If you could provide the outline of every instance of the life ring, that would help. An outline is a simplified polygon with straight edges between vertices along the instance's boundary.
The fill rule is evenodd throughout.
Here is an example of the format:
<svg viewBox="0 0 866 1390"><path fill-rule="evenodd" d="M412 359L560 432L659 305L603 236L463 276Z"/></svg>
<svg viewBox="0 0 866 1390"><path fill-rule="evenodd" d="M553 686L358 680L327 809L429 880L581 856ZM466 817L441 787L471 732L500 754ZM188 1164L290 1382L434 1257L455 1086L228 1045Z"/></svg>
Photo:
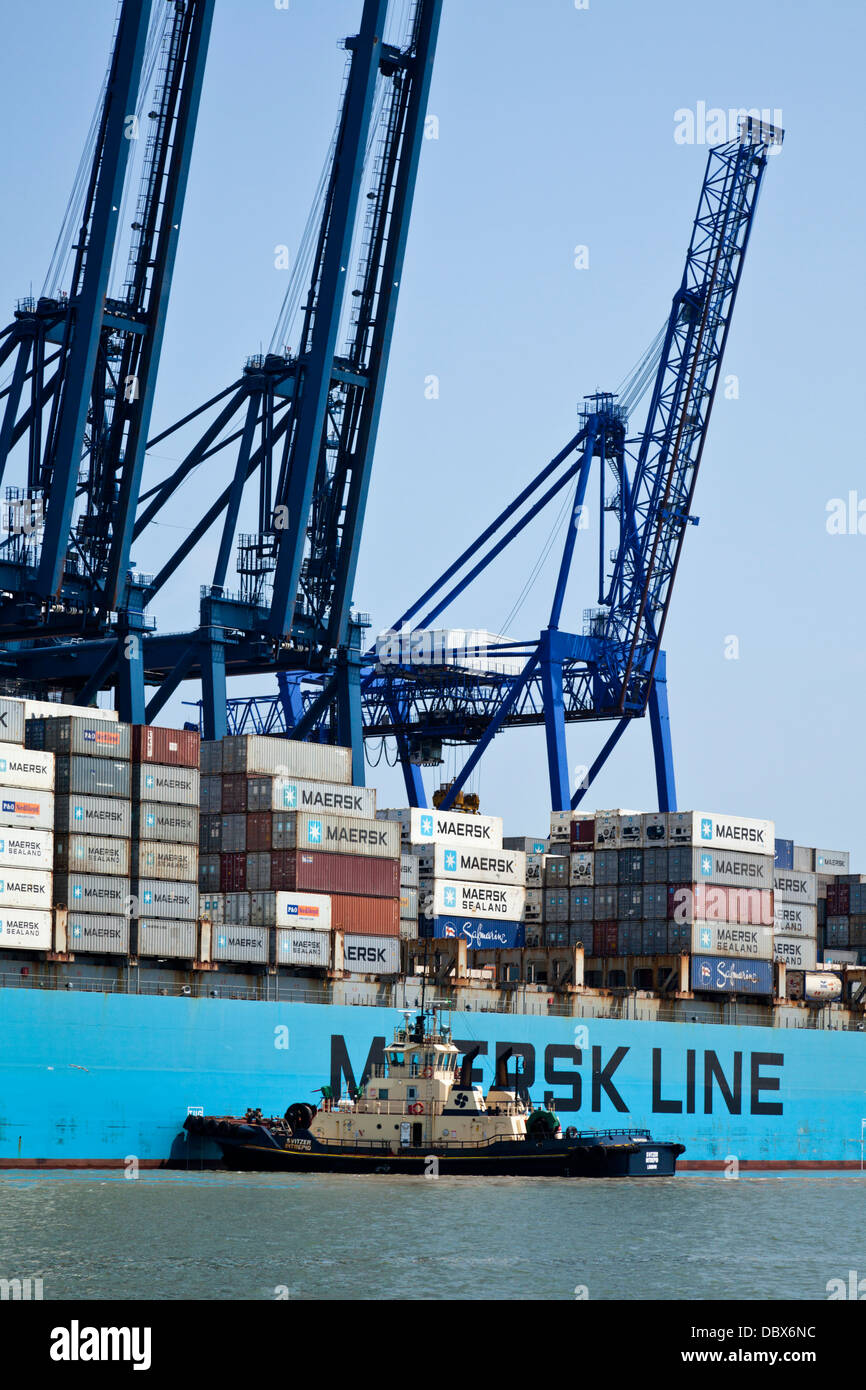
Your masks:
<svg viewBox="0 0 866 1390"><path fill-rule="evenodd" d="M422 1102L417 1102L408 1106L408 1112L413 1115L423 1114L424 1110L424 1106Z"/></svg>
<svg viewBox="0 0 866 1390"><path fill-rule="evenodd" d="M430 1067L425 1067L423 1071L423 1077L426 1079L431 1079L433 1076L433 1069Z"/></svg>

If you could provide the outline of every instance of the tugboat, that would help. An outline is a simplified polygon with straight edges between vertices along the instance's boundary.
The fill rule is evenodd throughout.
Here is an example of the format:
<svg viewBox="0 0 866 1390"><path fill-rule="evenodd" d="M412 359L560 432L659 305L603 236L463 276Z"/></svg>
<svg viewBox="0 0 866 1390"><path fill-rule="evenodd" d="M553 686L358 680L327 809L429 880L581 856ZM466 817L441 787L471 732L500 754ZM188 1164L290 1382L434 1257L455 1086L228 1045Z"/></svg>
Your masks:
<svg viewBox="0 0 866 1390"><path fill-rule="evenodd" d="M508 1077L509 1052L499 1058L495 1079L486 1096L470 1079L477 1048L465 1054L462 1065L450 1031L434 1014L421 1013L411 1022L408 1013L384 1052L384 1062L374 1065L353 1096L335 1098L327 1086L321 1088L322 1106L299 1102L289 1105L284 1117L264 1118L260 1110L250 1110L242 1117L188 1115L184 1125L189 1133L213 1139L221 1147L226 1165L235 1170L369 1173L597 1177L672 1177L683 1144L656 1140L644 1129L579 1130L571 1126L563 1132L558 1118L550 1108L534 1108L518 1077Z"/></svg>

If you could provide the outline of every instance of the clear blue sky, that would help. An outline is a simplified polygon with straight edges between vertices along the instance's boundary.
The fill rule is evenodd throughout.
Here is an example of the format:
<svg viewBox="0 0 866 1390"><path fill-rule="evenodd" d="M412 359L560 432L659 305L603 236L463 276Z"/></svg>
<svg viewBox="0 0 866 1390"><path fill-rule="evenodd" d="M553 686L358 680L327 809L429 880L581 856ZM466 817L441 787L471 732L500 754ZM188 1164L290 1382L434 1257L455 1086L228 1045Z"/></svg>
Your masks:
<svg viewBox="0 0 866 1390"><path fill-rule="evenodd" d="M439 140L425 141L355 598L384 628L575 429L577 403L588 390L616 387L661 324L681 270L707 151L674 142L674 111L705 105L781 109L787 144L768 169L723 370L739 378L739 399L717 401L695 503L701 526L689 533L666 634L679 805L773 817L779 834L827 847L851 848L866 869L865 759L859 725L865 682L863 590L866 535L828 535L827 503L866 490L857 414L864 371L862 5L852 0L729 0L723 7L682 0L591 0L587 11L566 0L446 0L429 110L439 117ZM158 429L234 379L245 357L270 339L287 279L274 265L275 245L297 246L333 125L345 55L336 40L358 29L361 0L291 0L286 12L267 0L218 0L154 417ZM0 301L10 313L15 298L42 283L105 64L115 0L48 0L22 7L5 1L0 65L3 117ZM538 834L547 824L547 783L542 730L500 736L475 782L484 810L504 814L509 833ZM549 529L548 522L449 615L452 625L500 628ZM596 806L655 806L648 723L630 728L590 798ZM140 569L153 570L223 480L217 469L189 484L154 550L136 555ZM181 572L155 612L164 628L194 621L212 547ZM546 568L510 632L526 637L545 620L553 574ZM571 730L571 763L589 763L606 729ZM383 805L403 802L402 781L381 768L369 773ZM567 620L575 631L593 594L575 587ZM573 268L576 244L589 246L589 269ZM429 374L440 377L439 400L424 398ZM739 660L725 660L725 638L739 638ZM154 459L154 478L171 464Z"/></svg>

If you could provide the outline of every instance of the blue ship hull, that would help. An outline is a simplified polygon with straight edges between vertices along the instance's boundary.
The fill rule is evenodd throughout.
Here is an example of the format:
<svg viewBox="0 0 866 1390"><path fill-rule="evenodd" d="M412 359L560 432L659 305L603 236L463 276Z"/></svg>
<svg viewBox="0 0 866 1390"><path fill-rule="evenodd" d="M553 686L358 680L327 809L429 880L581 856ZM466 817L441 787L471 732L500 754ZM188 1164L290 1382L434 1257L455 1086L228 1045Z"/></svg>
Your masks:
<svg viewBox="0 0 866 1390"><path fill-rule="evenodd" d="M400 1017L393 1008L6 989L0 991L0 1167L113 1166L219 1161L215 1144L184 1134L187 1113L242 1115L249 1106L280 1116L292 1101L313 1099L322 1084L346 1087L360 1080ZM497 1053L510 1047L522 1057L525 1079L535 1103L551 1097L563 1123L585 1128L646 1127L658 1141L680 1141L687 1147L679 1166L723 1166L733 1159L751 1166L861 1166L861 1125L866 1117L866 1033L455 1012L449 1019L457 1045L483 1045L476 1081L489 1086Z"/></svg>

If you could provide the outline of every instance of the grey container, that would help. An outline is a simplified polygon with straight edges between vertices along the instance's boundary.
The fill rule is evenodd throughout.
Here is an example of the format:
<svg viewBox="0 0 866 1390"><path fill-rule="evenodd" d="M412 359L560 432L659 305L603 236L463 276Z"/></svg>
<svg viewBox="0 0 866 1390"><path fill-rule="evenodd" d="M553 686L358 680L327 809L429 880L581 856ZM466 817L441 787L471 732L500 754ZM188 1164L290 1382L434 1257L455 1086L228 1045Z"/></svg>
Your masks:
<svg viewBox="0 0 866 1390"><path fill-rule="evenodd" d="M198 914L198 902L199 892L197 883L158 879L153 877L140 877L133 885L133 893L137 901L137 911L135 915L152 916L180 921L195 920Z"/></svg>
<svg viewBox="0 0 866 1390"><path fill-rule="evenodd" d="M547 947L565 946L569 945L570 929L567 925L558 926L554 925L545 925L544 932L544 942Z"/></svg>
<svg viewBox="0 0 866 1390"><path fill-rule="evenodd" d="M74 871L80 873L129 876L131 865L130 841L123 838L77 833L70 835L56 835L54 842L54 862L56 872Z"/></svg>
<svg viewBox="0 0 866 1390"><path fill-rule="evenodd" d="M617 919L622 922L635 920L640 921L643 915L643 886L619 885L617 892Z"/></svg>
<svg viewBox="0 0 866 1390"><path fill-rule="evenodd" d="M594 915L594 890L591 886L583 888L571 888L569 895L569 922L583 924L592 922Z"/></svg>
<svg viewBox="0 0 866 1390"><path fill-rule="evenodd" d="M401 853L400 880L401 886L417 888L419 884L419 867L417 855Z"/></svg>
<svg viewBox="0 0 866 1390"><path fill-rule="evenodd" d="M567 923L569 919L569 890L567 886L561 890L544 889L543 910L543 919L545 923Z"/></svg>
<svg viewBox="0 0 866 1390"><path fill-rule="evenodd" d="M148 918L140 918L137 924L137 951L140 956L176 958L194 960L197 954L197 938L198 928L196 922L180 922L175 919Z"/></svg>
<svg viewBox="0 0 866 1390"><path fill-rule="evenodd" d="M55 769L55 784L57 794L76 794L129 799L131 791L131 764L127 761L102 757L78 755L65 756L61 754L56 756Z"/></svg>
<svg viewBox="0 0 866 1390"><path fill-rule="evenodd" d="M793 851L793 869L806 872L813 872L815 868L814 857L814 849L810 847L799 846L795 844Z"/></svg>
<svg viewBox="0 0 866 1390"><path fill-rule="evenodd" d="M628 848L618 850L618 884L623 885L636 885L643 883L643 853L641 849Z"/></svg>
<svg viewBox="0 0 866 1390"><path fill-rule="evenodd" d="M202 814L219 814L222 809L222 780L220 776L200 776L200 810Z"/></svg>
<svg viewBox="0 0 866 1390"><path fill-rule="evenodd" d="M200 776L198 769L176 766L167 766L150 763L136 764L133 782L133 797L142 802L156 802L168 805L178 805L199 808Z"/></svg>
<svg viewBox="0 0 866 1390"><path fill-rule="evenodd" d="M376 791L372 788L320 781L312 781L280 776L254 775L247 778L247 812L299 810L371 818L376 818Z"/></svg>
<svg viewBox="0 0 866 1390"><path fill-rule="evenodd" d="M666 884L668 880L668 849L655 847L651 848L647 847L643 852L643 883L648 884Z"/></svg>
<svg viewBox="0 0 866 1390"><path fill-rule="evenodd" d="M562 856L546 855L544 862L544 888L565 888L569 887L570 871L570 856Z"/></svg>
<svg viewBox="0 0 866 1390"><path fill-rule="evenodd" d="M276 927L276 891L257 891L248 894L250 905L249 920L252 925L258 927Z"/></svg>
<svg viewBox="0 0 866 1390"><path fill-rule="evenodd" d="M220 854L209 854L205 855L199 854L199 887L202 892L218 892L220 887Z"/></svg>
<svg viewBox="0 0 866 1390"><path fill-rule="evenodd" d="M134 870L137 876L169 880L175 880L198 884L198 850L196 846L178 843L170 843L152 840L136 841Z"/></svg>
<svg viewBox="0 0 866 1390"><path fill-rule="evenodd" d="M251 923L251 894L247 892L234 892L224 894L225 914L225 920L235 924L246 925Z"/></svg>
<svg viewBox="0 0 866 1390"><path fill-rule="evenodd" d="M597 850L594 857L594 885L600 887L617 885L619 881L619 850Z"/></svg>
<svg viewBox="0 0 866 1390"><path fill-rule="evenodd" d="M203 777L219 777L223 769L223 740L212 741L203 739L200 744L200 771Z"/></svg>
<svg viewBox="0 0 866 1390"><path fill-rule="evenodd" d="M643 886L643 895L642 916L646 919L662 918L667 916L668 902L668 889L666 884L651 883Z"/></svg>
<svg viewBox="0 0 866 1390"><path fill-rule="evenodd" d="M124 876L85 874L70 871L66 874L54 874L54 904L85 912L108 913L114 915L130 915L131 898L130 879Z"/></svg>
<svg viewBox="0 0 866 1390"><path fill-rule="evenodd" d="M33 748L47 750L59 755L83 755L129 762L131 754L130 725L117 722L75 715L47 718L30 718L25 723L25 745Z"/></svg>
<svg viewBox="0 0 866 1390"><path fill-rule="evenodd" d="M229 773L268 774L351 785L352 769L352 750L331 745L260 735L235 735L222 739L222 772Z"/></svg>
<svg viewBox="0 0 866 1390"><path fill-rule="evenodd" d="M144 803L133 805L132 818L133 836L141 840L158 840L195 845L199 836L199 817L197 808L153 803Z"/></svg>
<svg viewBox="0 0 866 1390"><path fill-rule="evenodd" d="M745 853L716 848L699 848L688 845L674 847L669 850L669 882L694 884L703 883L719 886L765 889L772 891L774 879L774 856Z"/></svg>
<svg viewBox="0 0 866 1390"><path fill-rule="evenodd" d="M74 953L129 954L130 918L119 914L83 913L70 909L67 915L67 949Z"/></svg>
<svg viewBox="0 0 866 1390"><path fill-rule="evenodd" d="M213 935L212 955L214 960L264 964L268 964L271 959L271 949L274 932L269 926L239 926L224 923Z"/></svg>
<svg viewBox="0 0 866 1390"><path fill-rule="evenodd" d="M215 923L222 923L225 919L225 902L223 893L199 893L199 918L205 918Z"/></svg>
<svg viewBox="0 0 866 1390"><path fill-rule="evenodd" d="M638 955L642 953L642 925L640 921L634 922L623 922L618 926L617 947L619 955Z"/></svg>
<svg viewBox="0 0 866 1390"><path fill-rule="evenodd" d="M593 945L593 928L591 923L579 923L569 927L568 942L569 946L582 946L586 955L591 954Z"/></svg>
<svg viewBox="0 0 866 1390"><path fill-rule="evenodd" d="M130 837L132 826L131 803L119 798L109 798L83 795L79 796L57 796L55 803L55 834L79 833L126 838Z"/></svg>
<svg viewBox="0 0 866 1390"><path fill-rule="evenodd" d="M401 827L399 822L323 814L313 815L304 811L272 814L272 848L311 850L396 859L401 855Z"/></svg>
<svg viewBox="0 0 866 1390"><path fill-rule="evenodd" d="M594 921L607 921L617 918L617 886L598 886L593 889L594 907Z"/></svg>
<svg viewBox="0 0 866 1390"><path fill-rule="evenodd" d="M267 891L271 890L271 853L266 851L248 852L246 858L246 884L247 890L252 892Z"/></svg>
<svg viewBox="0 0 866 1390"><path fill-rule="evenodd" d="M20 745L24 744L25 731L24 702L19 700L8 698L0 698L0 742L14 743Z"/></svg>
<svg viewBox="0 0 866 1390"><path fill-rule="evenodd" d="M660 920L644 922L642 928L642 942L641 953L647 955L665 954L668 950L668 922Z"/></svg>
<svg viewBox="0 0 866 1390"><path fill-rule="evenodd" d="M222 834L222 816L218 814L203 814L199 817L198 826L198 841L200 854L205 855L218 854L220 850Z"/></svg>
<svg viewBox="0 0 866 1390"><path fill-rule="evenodd" d="M240 813L222 815L219 819L219 848L222 853L237 853L246 851L246 839L247 819L246 814Z"/></svg>
<svg viewBox="0 0 866 1390"><path fill-rule="evenodd" d="M667 947L670 954L679 954L683 952L690 953L691 947L692 927L690 923L682 923L668 922L667 931Z"/></svg>
<svg viewBox="0 0 866 1390"><path fill-rule="evenodd" d="M401 885L400 894L400 919L405 920L417 920L418 912L418 901L419 893L418 888L410 887Z"/></svg>

